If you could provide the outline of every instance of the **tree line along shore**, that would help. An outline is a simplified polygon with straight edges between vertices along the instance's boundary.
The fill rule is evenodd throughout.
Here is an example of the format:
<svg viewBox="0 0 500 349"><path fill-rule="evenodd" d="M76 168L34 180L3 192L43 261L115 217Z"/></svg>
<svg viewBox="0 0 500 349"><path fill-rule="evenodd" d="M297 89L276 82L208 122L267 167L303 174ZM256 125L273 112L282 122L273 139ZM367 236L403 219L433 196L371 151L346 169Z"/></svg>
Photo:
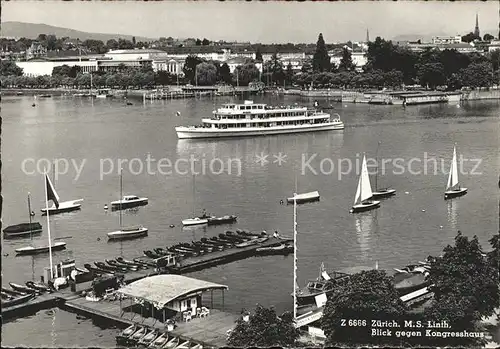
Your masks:
<svg viewBox="0 0 500 349"><path fill-rule="evenodd" d="M454 50L427 49L422 52L414 52L403 46L396 45L379 37L375 41L369 42L366 52L367 62L361 71L353 62L350 50L344 46L342 57L338 65L331 62L323 37L320 33L313 57L304 62L300 71L294 70L290 62L283 61L277 52L268 60L263 62L261 53L257 50L255 59L249 58L231 73L228 63L207 60L193 55L187 56L182 70L182 74L178 76L165 71L153 71L152 67L133 68L123 65L112 71L97 71L90 74L82 73L79 66L60 66L54 68L51 75L32 77L24 76L22 69L17 66L14 61L2 60L0 68L0 78L3 88L74 88L78 89L101 88L116 88L127 89L131 88L150 89L161 86L190 84L200 86L212 86L220 83L235 86L247 86L251 83L260 83L264 86L271 86L303 88L339 88L344 89L397 88L418 85L424 88L454 91L463 88L477 89L494 87L500 83L500 50L484 54L474 53L461 53Z"/></svg>

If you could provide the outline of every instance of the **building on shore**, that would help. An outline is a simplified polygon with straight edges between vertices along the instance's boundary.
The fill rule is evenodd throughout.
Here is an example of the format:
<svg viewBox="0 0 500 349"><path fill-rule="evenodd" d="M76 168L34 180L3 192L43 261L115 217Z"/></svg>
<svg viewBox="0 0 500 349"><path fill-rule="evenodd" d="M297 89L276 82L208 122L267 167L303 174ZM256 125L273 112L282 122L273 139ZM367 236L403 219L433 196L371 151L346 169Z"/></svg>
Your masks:
<svg viewBox="0 0 500 349"><path fill-rule="evenodd" d="M496 50L500 50L500 40L493 40L488 46L488 52L492 52Z"/></svg>
<svg viewBox="0 0 500 349"><path fill-rule="evenodd" d="M455 35L457 36L441 36L433 37L432 42L434 45L451 44L457 44L462 43L462 39L460 35Z"/></svg>
<svg viewBox="0 0 500 349"><path fill-rule="evenodd" d="M355 65L357 71L362 71L362 69L367 63L367 56L366 51L357 49L357 51L346 45L342 48L329 51L328 53L330 57L330 62L335 64L338 67L340 63L343 56L343 50L346 49L351 53L351 57L352 61Z"/></svg>

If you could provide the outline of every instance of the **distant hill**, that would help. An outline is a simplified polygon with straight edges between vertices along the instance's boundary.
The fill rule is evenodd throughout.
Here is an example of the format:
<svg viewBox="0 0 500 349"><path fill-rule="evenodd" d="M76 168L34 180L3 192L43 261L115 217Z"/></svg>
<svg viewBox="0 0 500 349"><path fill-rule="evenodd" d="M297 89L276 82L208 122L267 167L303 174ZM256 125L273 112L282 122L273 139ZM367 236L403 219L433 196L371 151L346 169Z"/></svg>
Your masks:
<svg viewBox="0 0 500 349"><path fill-rule="evenodd" d="M107 40L114 39L123 39L132 40L132 35L97 33L84 32L76 30L43 24L28 23L20 22L1 22L0 37L10 37L19 38L23 37L32 39L36 39L39 34L52 34L57 36L58 38L63 37L68 37L74 39L80 39L81 41L89 39L101 40L105 43ZM157 39L136 36L136 41L153 41Z"/></svg>

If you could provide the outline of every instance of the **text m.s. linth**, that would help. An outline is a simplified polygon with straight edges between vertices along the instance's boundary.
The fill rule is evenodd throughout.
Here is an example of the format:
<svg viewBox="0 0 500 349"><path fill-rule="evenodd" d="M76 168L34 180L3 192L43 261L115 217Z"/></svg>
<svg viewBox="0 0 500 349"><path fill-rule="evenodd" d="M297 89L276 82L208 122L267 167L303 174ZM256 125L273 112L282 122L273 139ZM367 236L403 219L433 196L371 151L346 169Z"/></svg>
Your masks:
<svg viewBox="0 0 500 349"><path fill-rule="evenodd" d="M424 327L429 328L450 328L450 326L448 322L443 320L444 321L421 321L405 320L404 323L404 327L416 328L420 328Z"/></svg>

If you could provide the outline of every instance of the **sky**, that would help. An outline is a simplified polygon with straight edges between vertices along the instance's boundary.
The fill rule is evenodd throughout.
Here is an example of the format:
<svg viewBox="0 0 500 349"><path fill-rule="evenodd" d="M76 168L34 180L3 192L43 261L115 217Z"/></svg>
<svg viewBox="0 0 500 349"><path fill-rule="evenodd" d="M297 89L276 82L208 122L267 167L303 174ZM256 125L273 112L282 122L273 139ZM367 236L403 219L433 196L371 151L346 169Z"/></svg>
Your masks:
<svg viewBox="0 0 500 349"><path fill-rule="evenodd" d="M241 1L221 2L210 0L203 1L169 0L151 2L133 1L82 1L63 2L56 0L35 1L31 0L16 0L7 2L2 1L2 21L15 21L46 24L89 32L133 35L154 38L171 36L175 38L206 38L210 40L229 40L269 43L286 43L315 42L319 33L322 32L326 42L365 40L368 28L371 40L377 36L390 39L400 35L463 35L474 30L476 12L479 16L481 35L487 32L498 36L499 7L500 1L461 1L457 2L435 1L406 1L392 2L388 1L326 2L285 2L281 1L259 2L245 2Z"/></svg>

